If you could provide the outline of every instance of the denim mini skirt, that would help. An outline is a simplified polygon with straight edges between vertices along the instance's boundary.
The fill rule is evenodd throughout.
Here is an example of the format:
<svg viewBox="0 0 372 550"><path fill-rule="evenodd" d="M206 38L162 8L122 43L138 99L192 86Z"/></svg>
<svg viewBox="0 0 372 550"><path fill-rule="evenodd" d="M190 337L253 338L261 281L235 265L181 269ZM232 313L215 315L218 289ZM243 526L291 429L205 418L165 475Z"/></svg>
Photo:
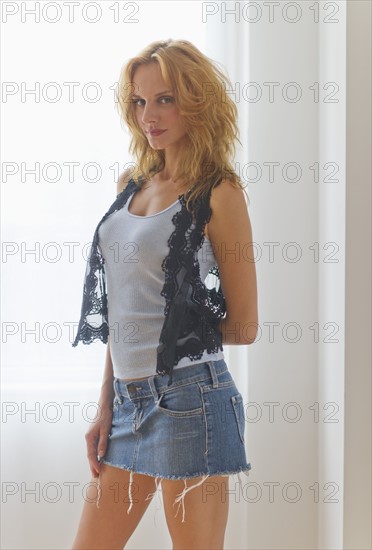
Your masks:
<svg viewBox="0 0 372 550"><path fill-rule="evenodd" d="M135 473L149 475L158 479L184 479L186 488L178 500L181 501L188 490L185 480L202 476L198 485L211 476L243 473L248 476L252 464L247 462L245 446L245 414L242 395L238 390L224 359L186 366L173 371L172 385L167 386L168 375L154 375L145 379L129 381L113 378L114 393L112 424L105 455L99 462L131 471L131 482ZM128 514L133 503L131 499Z"/></svg>

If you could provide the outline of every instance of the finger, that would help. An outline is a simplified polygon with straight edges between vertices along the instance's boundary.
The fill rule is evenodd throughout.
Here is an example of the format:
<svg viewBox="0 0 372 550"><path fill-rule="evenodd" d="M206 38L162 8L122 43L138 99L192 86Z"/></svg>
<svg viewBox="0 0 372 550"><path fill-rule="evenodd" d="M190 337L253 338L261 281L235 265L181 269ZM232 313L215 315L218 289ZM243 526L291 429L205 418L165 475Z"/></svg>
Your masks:
<svg viewBox="0 0 372 550"><path fill-rule="evenodd" d="M96 471L99 472L99 464L97 458L97 442L96 444L97 439L96 437L92 439L91 440L88 436L87 441L87 455L90 466L92 470L92 471Z"/></svg>
<svg viewBox="0 0 372 550"><path fill-rule="evenodd" d="M99 471L98 473L95 469L91 468L90 467L91 471L92 477L95 478L99 477Z"/></svg>
<svg viewBox="0 0 372 550"><path fill-rule="evenodd" d="M108 433L106 432L101 432L98 447L98 455L101 459L105 455L107 447Z"/></svg>
<svg viewBox="0 0 372 550"><path fill-rule="evenodd" d="M100 468L100 465L98 460L96 456L94 455L88 455L88 459L91 470L92 470L93 473L94 471L99 472Z"/></svg>

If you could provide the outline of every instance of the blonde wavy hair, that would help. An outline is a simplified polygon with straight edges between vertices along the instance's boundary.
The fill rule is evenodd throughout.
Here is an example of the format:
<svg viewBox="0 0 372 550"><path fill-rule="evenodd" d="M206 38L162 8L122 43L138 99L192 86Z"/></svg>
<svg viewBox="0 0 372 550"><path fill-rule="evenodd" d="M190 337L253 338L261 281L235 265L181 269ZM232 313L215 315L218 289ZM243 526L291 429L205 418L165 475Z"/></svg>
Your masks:
<svg viewBox="0 0 372 550"><path fill-rule="evenodd" d="M136 70L141 65L158 63L165 83L172 90L177 108L186 128L186 146L181 149L177 161L177 169L172 180L191 181L191 189L186 205L189 210L189 203L200 198L226 177L234 186L243 189L249 202L249 198L239 177L234 170L231 162L235 154L235 140L239 141L239 130L237 124L238 109L225 90L232 87L229 78L220 71L213 60L202 53L189 41L168 39L151 43L136 56L132 58L122 67L116 96L119 115L131 132L130 153L135 157L135 164L131 176L137 184L142 185L153 175L162 170L165 165L164 150L155 150L151 148L143 131L137 123L134 104L130 96L135 93L133 78Z"/></svg>

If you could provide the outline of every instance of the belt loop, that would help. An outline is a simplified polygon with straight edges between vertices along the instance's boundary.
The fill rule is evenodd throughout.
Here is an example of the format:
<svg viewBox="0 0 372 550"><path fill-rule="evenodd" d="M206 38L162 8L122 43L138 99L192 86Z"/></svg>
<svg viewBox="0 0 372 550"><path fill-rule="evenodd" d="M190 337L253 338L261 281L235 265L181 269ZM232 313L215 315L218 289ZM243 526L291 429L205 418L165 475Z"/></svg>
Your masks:
<svg viewBox="0 0 372 550"><path fill-rule="evenodd" d="M156 403L159 399L159 397L154 381L154 376L156 375L153 375L148 378L148 382L155 401Z"/></svg>
<svg viewBox="0 0 372 550"><path fill-rule="evenodd" d="M211 376L213 381L213 388L218 388L218 379L215 367L213 363L213 361L209 361L207 362L209 367Z"/></svg>
<svg viewBox="0 0 372 550"><path fill-rule="evenodd" d="M118 379L115 377L114 376L113 383L113 387L115 394L116 397L121 404L122 404L122 397L118 388Z"/></svg>

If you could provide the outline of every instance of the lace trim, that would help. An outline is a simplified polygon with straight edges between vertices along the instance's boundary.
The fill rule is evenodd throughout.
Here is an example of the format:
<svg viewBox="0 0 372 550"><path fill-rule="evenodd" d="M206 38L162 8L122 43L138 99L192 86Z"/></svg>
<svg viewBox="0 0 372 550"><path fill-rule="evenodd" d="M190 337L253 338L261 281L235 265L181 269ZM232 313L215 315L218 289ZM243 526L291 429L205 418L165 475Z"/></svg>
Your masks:
<svg viewBox="0 0 372 550"><path fill-rule="evenodd" d="M107 344L109 333L106 282L104 266L104 259L99 248L99 228L109 215L123 207L131 194L140 188L130 179L128 184L124 190L118 195L116 199L99 223L94 234L85 273L81 314L76 336L72 346L76 347L80 341L84 344L90 344L97 339Z"/></svg>
<svg viewBox="0 0 372 550"><path fill-rule="evenodd" d="M164 309L165 319L157 350L157 362L156 373L161 374L169 374L171 383L173 367L183 357L187 357L193 361L201 358L205 350L209 353L215 353L219 350L223 350L221 334L218 330L218 325L226 310L225 300L220 282L218 266L213 266L208 273L214 275L218 284L218 288L207 288L200 278L200 267L197 255L205 239L205 226L210 220L212 212L209 203L210 192L205 199L200 201L195 211L196 224L193 224L192 215L186 210L186 200L183 194L179 196L182 207L172 218L175 228L168 240L169 252L163 261L162 268L165 273L165 281L161 294L166 298L166 304Z"/></svg>

